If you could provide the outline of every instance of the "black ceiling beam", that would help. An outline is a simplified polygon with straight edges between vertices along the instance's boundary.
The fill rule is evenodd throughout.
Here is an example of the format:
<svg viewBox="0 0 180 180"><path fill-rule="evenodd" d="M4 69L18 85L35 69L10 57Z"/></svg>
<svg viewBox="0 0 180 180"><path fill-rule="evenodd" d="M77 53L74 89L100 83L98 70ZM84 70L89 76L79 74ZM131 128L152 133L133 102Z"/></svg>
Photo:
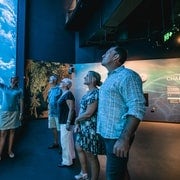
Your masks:
<svg viewBox="0 0 180 180"><path fill-rule="evenodd" d="M98 7L101 2L101 0L79 0L75 8L72 12L68 20L65 24L65 28L69 30L78 31L82 29L86 24L93 14L97 9Z"/></svg>

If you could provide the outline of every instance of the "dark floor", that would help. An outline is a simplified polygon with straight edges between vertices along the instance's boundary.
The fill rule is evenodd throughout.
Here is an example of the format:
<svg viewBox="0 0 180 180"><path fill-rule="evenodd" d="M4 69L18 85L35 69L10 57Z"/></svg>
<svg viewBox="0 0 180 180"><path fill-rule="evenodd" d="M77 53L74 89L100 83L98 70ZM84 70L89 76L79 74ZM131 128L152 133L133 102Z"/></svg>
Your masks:
<svg viewBox="0 0 180 180"><path fill-rule="evenodd" d="M47 128L47 120L36 120L32 121L26 122L22 128L18 130L15 151L16 157L10 160L4 152L2 161L0 161L0 180L10 180L14 179L21 180L37 180L41 179L48 180L54 180L58 179L67 180L73 180L74 175L80 172L79 160L77 159L72 167L66 168L61 168L57 167L60 157L58 150L50 150L46 147L51 143L52 138L52 134ZM142 122L137 132L136 138L131 150L129 164L129 169L131 176L131 180L180 180L180 124L158 123ZM105 180L105 157L101 155L100 159L101 167L100 180Z"/></svg>
<svg viewBox="0 0 180 180"><path fill-rule="evenodd" d="M153 123L145 122L141 124L136 134L136 138L132 147L130 157L129 167L132 179L133 180L180 180L180 124L162 123Z"/></svg>

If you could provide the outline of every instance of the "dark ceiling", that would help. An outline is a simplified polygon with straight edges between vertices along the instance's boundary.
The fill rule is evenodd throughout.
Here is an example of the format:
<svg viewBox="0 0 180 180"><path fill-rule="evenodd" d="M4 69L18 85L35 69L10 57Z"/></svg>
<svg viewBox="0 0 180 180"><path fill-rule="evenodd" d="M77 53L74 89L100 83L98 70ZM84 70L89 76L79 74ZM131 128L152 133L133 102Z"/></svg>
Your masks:
<svg viewBox="0 0 180 180"><path fill-rule="evenodd" d="M133 8L133 11L129 12L126 12L127 16L124 19L114 26L114 25L108 27L105 22L101 27L96 29L95 31L91 33L92 35L86 37L85 42L86 45L92 45L98 43L110 42L114 41L127 42L136 40L147 39L157 39L163 35L167 31L173 27L174 25L179 28L180 18L180 0L141 0L138 6ZM76 7L65 27L70 30L76 31L80 31L86 27L91 20L91 18L95 12L100 11L103 9L102 3L106 1L88 0L80 0ZM106 22L111 25L111 22L115 19L121 19L122 13L121 14L122 9L121 5L124 1L122 0L122 3L118 4L116 9L116 13L112 14ZM127 8L124 5L123 9L124 13ZM133 1L129 1L130 3ZM128 2L128 0L125 1Z"/></svg>
<svg viewBox="0 0 180 180"><path fill-rule="evenodd" d="M124 28L124 31L128 33L128 40L139 38L144 38L155 35L159 33L161 33L172 27L178 19L177 15L175 18L174 4L173 4L172 0L145 0L136 8L134 10L125 20L122 24L119 25L118 30L118 34L121 34L121 32ZM180 1L175 1L178 2Z"/></svg>

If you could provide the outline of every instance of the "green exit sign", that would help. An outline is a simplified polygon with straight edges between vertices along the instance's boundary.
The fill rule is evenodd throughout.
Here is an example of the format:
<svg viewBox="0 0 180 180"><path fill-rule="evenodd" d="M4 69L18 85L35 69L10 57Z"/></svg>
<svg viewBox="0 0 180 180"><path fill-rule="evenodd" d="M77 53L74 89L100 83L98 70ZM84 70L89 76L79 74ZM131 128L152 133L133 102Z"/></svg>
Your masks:
<svg viewBox="0 0 180 180"><path fill-rule="evenodd" d="M168 41L172 36L173 34L173 32L169 31L171 32L166 32L168 33L164 34L164 42Z"/></svg>

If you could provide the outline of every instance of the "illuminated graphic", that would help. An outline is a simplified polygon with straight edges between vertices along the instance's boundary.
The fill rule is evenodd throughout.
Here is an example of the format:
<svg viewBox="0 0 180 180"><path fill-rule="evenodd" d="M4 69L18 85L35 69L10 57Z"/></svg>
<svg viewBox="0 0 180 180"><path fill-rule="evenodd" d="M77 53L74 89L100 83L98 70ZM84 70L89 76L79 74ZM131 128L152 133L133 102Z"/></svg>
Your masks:
<svg viewBox="0 0 180 180"><path fill-rule="evenodd" d="M17 0L0 0L0 81L5 83L8 84L9 84L10 77L16 73L16 39L17 19ZM0 105L1 103L1 93L0 95Z"/></svg>
<svg viewBox="0 0 180 180"><path fill-rule="evenodd" d="M48 109L47 98L48 91L50 87L50 86L48 82L49 77L53 74L54 74L58 77L59 81L64 78L66 77L71 78L71 73L70 75L68 71L71 66L68 64L64 64L56 62L49 62L37 61L29 60L30 59L26 60L26 67L25 71L26 73L25 78L26 76L25 86L25 90L26 92L25 97L26 107L25 111L28 118L36 119L41 118L47 118L48 116L47 112L48 114L47 107Z"/></svg>
<svg viewBox="0 0 180 180"><path fill-rule="evenodd" d="M143 90L147 100L147 108L144 120L145 121L180 122L180 73L179 75L180 59L178 58L171 59L160 59L148 60L126 61L125 66L135 71L139 74L142 79L143 83ZM85 75L89 70L93 70L97 71L101 74L102 78L102 83L107 76L107 70L99 63L92 63L90 64L76 64L75 68L76 70L75 80L76 84L76 90L75 88L76 93L77 107L81 96L85 93L86 87L83 83L83 79Z"/></svg>

